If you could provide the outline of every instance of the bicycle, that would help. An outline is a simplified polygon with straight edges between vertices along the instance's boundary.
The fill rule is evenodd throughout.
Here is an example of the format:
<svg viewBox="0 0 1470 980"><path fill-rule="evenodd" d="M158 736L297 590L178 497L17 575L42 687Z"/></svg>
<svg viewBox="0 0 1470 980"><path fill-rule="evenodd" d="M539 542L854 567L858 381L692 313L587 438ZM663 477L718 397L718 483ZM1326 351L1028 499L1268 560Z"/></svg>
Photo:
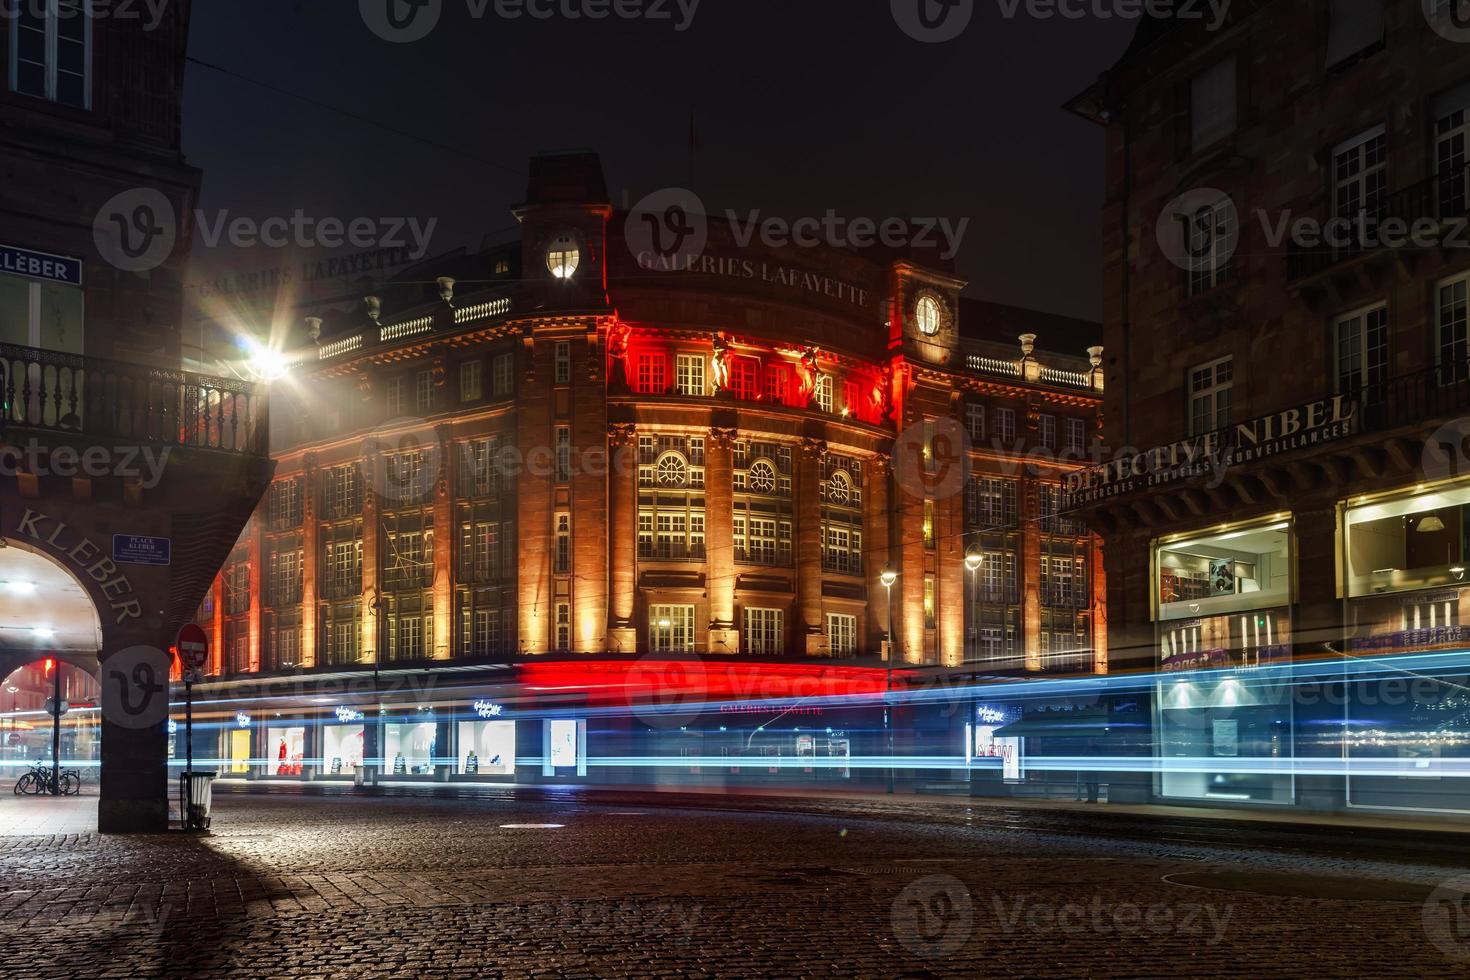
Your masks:
<svg viewBox="0 0 1470 980"><path fill-rule="evenodd" d="M57 780L53 780L51 768L43 764L36 764L17 780L13 791L15 795L80 795L82 780L79 770L64 770Z"/></svg>

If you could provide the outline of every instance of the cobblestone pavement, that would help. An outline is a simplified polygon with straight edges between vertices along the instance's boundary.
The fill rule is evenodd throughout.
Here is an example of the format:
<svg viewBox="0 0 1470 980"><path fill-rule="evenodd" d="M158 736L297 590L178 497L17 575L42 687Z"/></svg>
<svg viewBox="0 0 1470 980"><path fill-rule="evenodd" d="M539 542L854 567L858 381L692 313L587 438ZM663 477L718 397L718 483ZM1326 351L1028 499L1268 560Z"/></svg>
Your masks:
<svg viewBox="0 0 1470 980"><path fill-rule="evenodd" d="M1470 968L1470 879L1452 861L1308 852L1242 837L1239 843L1136 839L1034 828L1025 814L981 807L817 805L805 813L684 806L631 794L620 801L218 795L212 836L105 837L90 833L31 836L0 829L0 977L287 977L980 976L1464 976Z"/></svg>

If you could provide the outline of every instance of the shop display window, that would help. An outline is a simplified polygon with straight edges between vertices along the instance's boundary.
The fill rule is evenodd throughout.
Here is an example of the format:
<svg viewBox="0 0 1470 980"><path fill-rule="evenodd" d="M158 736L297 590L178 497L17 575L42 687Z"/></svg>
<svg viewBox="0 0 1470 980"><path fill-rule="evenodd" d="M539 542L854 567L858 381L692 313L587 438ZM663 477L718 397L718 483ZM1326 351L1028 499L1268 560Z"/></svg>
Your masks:
<svg viewBox="0 0 1470 980"><path fill-rule="evenodd" d="M267 756L268 774L272 776L303 776L306 730L304 726L267 728Z"/></svg>
<svg viewBox="0 0 1470 980"><path fill-rule="evenodd" d="M1289 523L1278 522L1160 544L1155 549L1155 584L1160 620L1197 619L1221 614L1283 606L1290 603L1291 547Z"/></svg>
<svg viewBox="0 0 1470 980"><path fill-rule="evenodd" d="M514 721L479 721L458 723L458 773L466 775L513 775L515 771L515 748L516 734Z"/></svg>
<svg viewBox="0 0 1470 980"><path fill-rule="evenodd" d="M1352 597L1457 586L1465 581L1466 538L1470 525L1466 518L1470 502L1470 485L1424 493L1412 494L1346 508L1344 521L1347 574L1347 594Z"/></svg>
<svg viewBox="0 0 1470 980"><path fill-rule="evenodd" d="M384 724L384 740L386 772L391 775L431 775L434 771L434 759L437 746L437 726L433 721L406 724Z"/></svg>
<svg viewBox="0 0 1470 980"><path fill-rule="evenodd" d="M329 725L323 727L323 773L327 775L353 775L363 764L364 754L365 727L361 724Z"/></svg>

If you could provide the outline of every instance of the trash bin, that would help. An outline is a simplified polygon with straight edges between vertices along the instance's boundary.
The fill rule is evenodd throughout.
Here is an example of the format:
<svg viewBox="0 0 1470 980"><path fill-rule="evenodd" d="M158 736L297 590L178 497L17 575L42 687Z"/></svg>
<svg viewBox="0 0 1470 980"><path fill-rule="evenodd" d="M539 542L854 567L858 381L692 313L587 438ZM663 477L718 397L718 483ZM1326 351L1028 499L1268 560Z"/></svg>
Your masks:
<svg viewBox="0 0 1470 980"><path fill-rule="evenodd" d="M212 782L218 774L212 771L189 771L181 774L181 797L184 803L182 821L184 830L207 830L210 825L212 805Z"/></svg>

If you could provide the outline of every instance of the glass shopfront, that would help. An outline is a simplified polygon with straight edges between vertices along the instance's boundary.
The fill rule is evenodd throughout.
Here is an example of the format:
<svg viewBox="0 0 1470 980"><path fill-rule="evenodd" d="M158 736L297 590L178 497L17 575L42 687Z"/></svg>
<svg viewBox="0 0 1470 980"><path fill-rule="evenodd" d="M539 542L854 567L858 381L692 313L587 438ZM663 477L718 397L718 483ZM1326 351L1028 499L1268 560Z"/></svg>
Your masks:
<svg viewBox="0 0 1470 980"><path fill-rule="evenodd" d="M458 748L458 760L457 773L464 775L515 775L516 730L514 721L466 721L457 724Z"/></svg>
<svg viewBox="0 0 1470 980"><path fill-rule="evenodd" d="M1424 492L1409 492L1343 505L1344 589L1352 648L1355 655L1458 648L1470 645L1470 633L1464 626L1470 619L1470 584L1466 580L1467 538L1470 534L1470 488L1470 484Z"/></svg>
<svg viewBox="0 0 1470 980"><path fill-rule="evenodd" d="M1290 683L1269 672L1255 674L1260 666L1290 661L1293 552L1290 521L1279 517L1204 534L1165 539L1154 547L1153 563L1160 673L1156 694L1160 764L1157 791L1161 796L1227 802L1289 803L1293 800L1292 753L1292 699Z"/></svg>
<svg viewBox="0 0 1470 980"><path fill-rule="evenodd" d="M268 727L266 747L267 773L271 776L281 776L300 777L304 774L306 728L300 725L284 727Z"/></svg>
<svg viewBox="0 0 1470 980"><path fill-rule="evenodd" d="M387 724L383 725L384 756L387 774L391 776L434 775L434 760L437 747L437 725L433 720L420 722Z"/></svg>
<svg viewBox="0 0 1470 980"><path fill-rule="evenodd" d="M322 730L323 742L323 774L331 776L352 776L364 763L365 724L352 724L334 724L324 725Z"/></svg>
<svg viewBox="0 0 1470 980"><path fill-rule="evenodd" d="M250 769L251 747L251 731L247 728L235 728L227 732L227 747L226 758L228 763L227 768L228 774L239 775L247 774Z"/></svg>

